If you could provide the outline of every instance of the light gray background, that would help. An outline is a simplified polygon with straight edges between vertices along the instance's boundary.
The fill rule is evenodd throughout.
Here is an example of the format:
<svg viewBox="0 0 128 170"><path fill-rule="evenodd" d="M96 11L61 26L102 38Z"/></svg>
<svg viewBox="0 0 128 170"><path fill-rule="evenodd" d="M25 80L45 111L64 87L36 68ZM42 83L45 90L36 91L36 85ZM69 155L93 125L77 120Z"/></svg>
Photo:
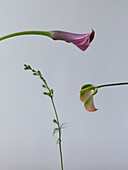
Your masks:
<svg viewBox="0 0 128 170"><path fill-rule="evenodd" d="M27 36L10 39L0 42L0 170L60 170L60 163L58 153L58 147L56 144L56 138L52 137L52 132L55 126L52 122L54 114L49 98L42 95L42 89L40 80L32 76L31 72L24 71L23 67L24 63L32 65L36 69L40 69L47 80L50 87L54 89L55 93L55 100L61 123L66 122L68 127L63 130L63 144L64 170L128 170L128 86L122 87L100 89L95 98L96 107L100 110L94 113L87 112L79 99L79 91L82 85L89 83L96 85L107 83L128 81L128 2L127 0L21 0L0 0L0 36L18 31L29 30L63 30L78 33L85 33L90 32L92 28L96 31L96 36L90 47L84 53L73 45L60 41L54 41L46 37L32 36Z"/></svg>

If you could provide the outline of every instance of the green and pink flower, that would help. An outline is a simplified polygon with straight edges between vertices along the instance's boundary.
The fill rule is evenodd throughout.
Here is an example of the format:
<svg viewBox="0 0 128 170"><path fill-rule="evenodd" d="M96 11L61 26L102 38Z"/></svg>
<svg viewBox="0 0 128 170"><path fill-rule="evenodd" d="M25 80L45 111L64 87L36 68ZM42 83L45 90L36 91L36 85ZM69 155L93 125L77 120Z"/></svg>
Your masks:
<svg viewBox="0 0 128 170"><path fill-rule="evenodd" d="M93 112L97 110L94 105L93 97L97 92L98 91L97 87L92 85L93 84L87 84L83 86L82 87L80 91L80 99L84 104L85 109L90 112Z"/></svg>

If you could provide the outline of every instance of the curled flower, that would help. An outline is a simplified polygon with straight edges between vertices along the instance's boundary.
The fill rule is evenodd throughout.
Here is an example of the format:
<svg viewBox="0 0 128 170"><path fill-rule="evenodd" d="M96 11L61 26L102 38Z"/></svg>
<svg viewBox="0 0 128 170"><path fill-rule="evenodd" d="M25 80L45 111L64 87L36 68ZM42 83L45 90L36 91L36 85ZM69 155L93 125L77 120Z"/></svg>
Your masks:
<svg viewBox="0 0 128 170"><path fill-rule="evenodd" d="M94 105L93 98L93 97L97 92L98 91L96 86L94 86L91 84L87 84L83 86L82 87L80 93L80 99L84 104L85 109L90 112L93 112L97 110Z"/></svg>
<svg viewBox="0 0 128 170"><path fill-rule="evenodd" d="M13 37L17 36L26 35L37 35L46 36L52 38L54 40L61 40L65 41L69 43L73 43L75 45L83 51L85 51L88 47L94 38L95 33L93 29L91 33L83 34L77 34L61 31L26 31L18 32L6 35L2 37L0 37L0 41Z"/></svg>
<svg viewBox="0 0 128 170"><path fill-rule="evenodd" d="M91 33L83 34L78 34L72 33L61 31L51 31L52 36L51 36L53 40L61 40L65 41L69 43L73 43L75 45L83 51L85 51L87 49L94 38L95 33L93 29Z"/></svg>

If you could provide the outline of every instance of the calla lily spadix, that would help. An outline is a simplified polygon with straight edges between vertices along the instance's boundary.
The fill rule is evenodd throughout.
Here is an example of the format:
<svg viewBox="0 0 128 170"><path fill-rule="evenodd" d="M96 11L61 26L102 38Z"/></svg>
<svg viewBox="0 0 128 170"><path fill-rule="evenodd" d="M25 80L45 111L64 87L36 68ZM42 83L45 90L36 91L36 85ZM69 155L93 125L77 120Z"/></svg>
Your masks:
<svg viewBox="0 0 128 170"><path fill-rule="evenodd" d="M64 41L68 43L72 43L77 46L77 47L83 51L85 51L87 49L94 38L95 34L94 30L91 31L91 33L81 34L69 33L71 32L58 31L54 30L56 31L26 31L18 32L6 35L7 36L0 37L0 41L2 41L2 40L17 36L26 35L37 35L46 36L52 38L54 40L60 40Z"/></svg>

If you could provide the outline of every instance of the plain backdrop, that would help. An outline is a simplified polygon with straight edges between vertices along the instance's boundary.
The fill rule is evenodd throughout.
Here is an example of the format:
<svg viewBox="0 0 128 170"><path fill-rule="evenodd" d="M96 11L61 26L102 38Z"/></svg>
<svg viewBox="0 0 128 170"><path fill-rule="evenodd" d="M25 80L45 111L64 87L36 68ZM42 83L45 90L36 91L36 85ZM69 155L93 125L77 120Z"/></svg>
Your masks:
<svg viewBox="0 0 128 170"><path fill-rule="evenodd" d="M97 85L108 83L121 82L127 82L128 80L128 1L126 0L21 0L0 0L0 36L19 31L32 30L42 30L46 31L55 30L62 30L77 33L89 33L93 27L96 33L95 39L87 50L83 52L73 45L60 41L54 41L47 37L33 36L27 36L17 37L0 42L0 170L60 170L60 162L57 141L56 137L52 137L53 130L56 126L51 122L55 117L49 97L43 95L43 91L40 80L32 75L30 71L24 71L24 64L29 64L35 69L39 69L48 83L50 87L54 89L55 102L61 123L67 123L67 127L63 131L63 139L62 144L65 170L128 170L128 86L100 89L94 98L98 112L90 113L85 110L83 104L79 99L79 91L82 85L90 83Z"/></svg>

